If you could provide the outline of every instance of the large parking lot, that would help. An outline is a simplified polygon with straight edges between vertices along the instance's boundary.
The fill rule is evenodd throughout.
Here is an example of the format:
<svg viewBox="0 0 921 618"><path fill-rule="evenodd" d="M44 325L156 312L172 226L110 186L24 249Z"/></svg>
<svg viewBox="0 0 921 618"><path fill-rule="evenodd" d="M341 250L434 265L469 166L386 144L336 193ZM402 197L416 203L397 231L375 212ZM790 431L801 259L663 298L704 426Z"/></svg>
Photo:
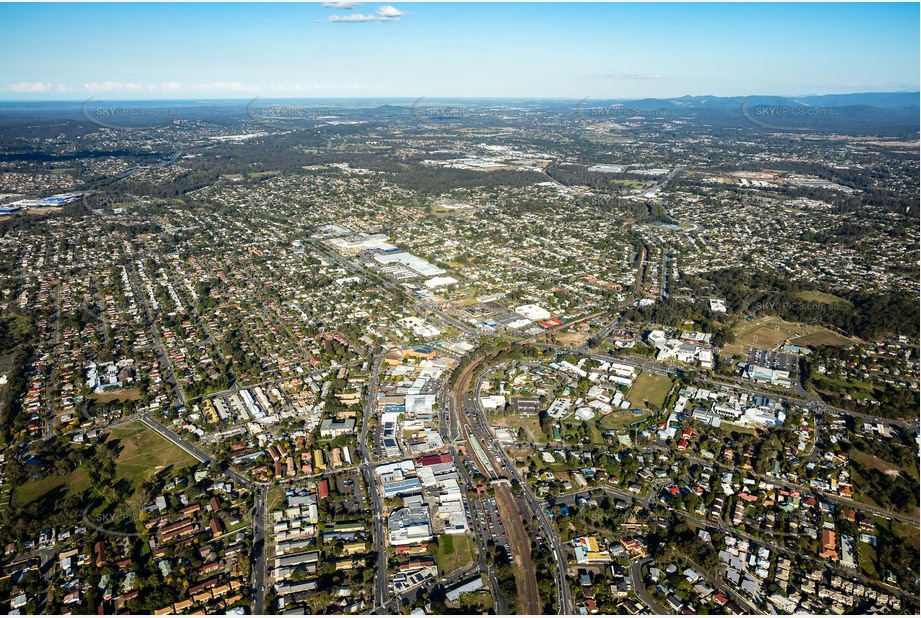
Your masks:
<svg viewBox="0 0 921 618"><path fill-rule="evenodd" d="M478 502L477 516L479 519L479 526L486 536L486 541L491 540L498 546L502 546L511 557L511 551L505 527L500 515L494 498L487 497Z"/></svg>
<svg viewBox="0 0 921 618"><path fill-rule="evenodd" d="M778 370L783 370L795 372L798 366L798 357L793 354L782 352L777 352L756 348L750 347L748 353L748 363Z"/></svg>

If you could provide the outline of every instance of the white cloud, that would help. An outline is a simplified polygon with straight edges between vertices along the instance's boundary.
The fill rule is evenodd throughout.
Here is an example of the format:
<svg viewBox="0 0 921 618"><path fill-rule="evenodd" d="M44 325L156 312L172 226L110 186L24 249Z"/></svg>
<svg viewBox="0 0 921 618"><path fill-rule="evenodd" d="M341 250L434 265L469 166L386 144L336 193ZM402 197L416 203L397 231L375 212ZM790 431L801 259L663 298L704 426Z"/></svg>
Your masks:
<svg viewBox="0 0 921 618"><path fill-rule="evenodd" d="M157 87L151 84L147 85L136 83L130 83L107 81L102 83L92 82L84 84L84 89L89 92L98 92L102 93L117 92L130 92L155 91Z"/></svg>
<svg viewBox="0 0 921 618"><path fill-rule="evenodd" d="M359 23L377 21L397 21L403 16L409 14L390 5L383 5L378 8L376 14L362 14L358 13L349 15L330 15L326 21L334 23ZM325 3L324 6L334 4L352 4L356 5L359 3ZM352 7L337 7L335 8L353 8Z"/></svg>
<svg viewBox="0 0 921 618"><path fill-rule="evenodd" d="M322 7L326 8L339 9L343 9L347 10L352 9L360 5L362 3L356 2L343 1L341 2L323 2Z"/></svg>
<svg viewBox="0 0 921 618"><path fill-rule="evenodd" d="M48 92L53 89L53 85L49 83L37 82L20 82L15 84L10 84L8 87L10 91L20 93L43 93Z"/></svg>
<svg viewBox="0 0 921 618"><path fill-rule="evenodd" d="M210 83L197 84L193 87L193 91L229 92L245 92L258 91L261 89L257 86L253 86L245 85L239 82L214 82Z"/></svg>
<svg viewBox="0 0 921 618"><path fill-rule="evenodd" d="M397 21L402 16L406 15L406 13L395 8L395 7L389 5L385 5L378 8L377 15L381 21Z"/></svg>
<svg viewBox="0 0 921 618"><path fill-rule="evenodd" d="M333 15L329 16L328 21L334 23L353 23L374 21L375 19L374 15L356 14L348 15L343 16L337 15Z"/></svg>
<svg viewBox="0 0 921 618"><path fill-rule="evenodd" d="M183 90L183 86L176 82L166 82L161 85L161 90L164 92L178 92Z"/></svg>

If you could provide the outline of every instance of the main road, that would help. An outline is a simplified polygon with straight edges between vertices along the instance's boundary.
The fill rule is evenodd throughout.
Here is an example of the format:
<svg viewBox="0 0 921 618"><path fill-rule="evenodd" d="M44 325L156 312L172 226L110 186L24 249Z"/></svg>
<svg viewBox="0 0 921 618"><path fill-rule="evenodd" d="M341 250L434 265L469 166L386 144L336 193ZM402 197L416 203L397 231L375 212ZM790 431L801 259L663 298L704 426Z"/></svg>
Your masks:
<svg viewBox="0 0 921 618"><path fill-rule="evenodd" d="M380 608L387 608L389 595L387 565L387 543L383 518L383 501L378 492L374 474L375 463L368 445L368 435L372 417L376 409L377 400L378 382L384 356L382 352L373 358L372 365L372 372L368 387L367 395L363 412L362 425L359 436L359 449L362 460L361 468L366 483L374 514L373 529L373 550L377 556L377 568L374 579L375 607Z"/></svg>
<svg viewBox="0 0 921 618"><path fill-rule="evenodd" d="M269 487L261 486L256 489L253 513L253 552L251 563L254 575L254 608L253 613L256 615L265 614L265 586L267 563L265 530L266 526L266 501Z"/></svg>
<svg viewBox="0 0 921 618"><path fill-rule="evenodd" d="M521 477L517 467L493 435L489 429L485 412L480 404L480 395L483 379L486 374L485 370L479 375L474 391L473 404L479 425L493 453L497 453L504 468L520 486L523 499L532 519L537 520L553 551L557 567L558 598L557 603L562 613L568 614L572 613L570 593L567 577L569 569L565 553L558 534L549 519L541 503L532 492L528 483Z"/></svg>
<svg viewBox="0 0 921 618"><path fill-rule="evenodd" d="M464 404L464 395L470 384L474 372L483 359L477 359L470 362L455 379L450 389L453 414L463 433L467 434L468 444L473 437L482 447L480 453L473 452L486 477L501 481L501 478L517 481L521 489L521 495L517 497L512 494L509 486L497 485L497 493L502 491L504 498L511 498L502 501L507 512L502 514L505 521L525 523L524 513L528 513L532 521L537 521L554 552L558 593L557 602L558 611L562 614L574 614L567 579L568 567L558 535L546 516L545 512L531 493L526 482L522 482L519 472L504 452L484 422L485 416L475 391L472 404L473 418L467 415ZM531 570L522 569L522 580L526 584L522 592L528 606L540 608L539 595L536 588L536 574L531 566ZM522 550L530 554L530 542ZM488 461L482 461L480 457L485 457Z"/></svg>

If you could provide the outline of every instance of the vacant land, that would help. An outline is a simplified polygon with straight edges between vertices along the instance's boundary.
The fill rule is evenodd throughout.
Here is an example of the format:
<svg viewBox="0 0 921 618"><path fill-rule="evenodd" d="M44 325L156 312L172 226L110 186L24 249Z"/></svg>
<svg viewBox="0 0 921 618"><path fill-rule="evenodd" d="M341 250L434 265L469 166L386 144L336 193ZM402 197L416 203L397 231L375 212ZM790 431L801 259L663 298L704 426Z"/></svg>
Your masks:
<svg viewBox="0 0 921 618"><path fill-rule="evenodd" d="M665 401L672 387L672 381L667 377L653 374L643 371L635 381L633 385L626 395L626 399L635 407L641 407L648 408L652 406L661 408Z"/></svg>
<svg viewBox="0 0 921 618"><path fill-rule="evenodd" d="M590 337L590 332L582 332L564 331L555 333L554 336L559 345L572 348L576 348L580 347L586 343Z"/></svg>
<svg viewBox="0 0 921 618"><path fill-rule="evenodd" d="M143 483L165 467L172 466L175 471L196 464L197 460L187 453L162 437L153 430L138 421L110 430L107 436L107 440L117 440L120 450L116 462L116 480L124 479L130 482L135 493Z"/></svg>
<svg viewBox="0 0 921 618"><path fill-rule="evenodd" d="M547 442L547 438L541 429L539 421L536 417L524 417L513 413L508 415L490 416L489 421L493 425L510 429L513 434L517 434L518 429L524 429L528 442L543 444Z"/></svg>
<svg viewBox="0 0 921 618"><path fill-rule="evenodd" d="M875 549L867 543L859 542L857 545L858 563L860 570L869 577L878 578L878 574L875 566L876 560L876 554Z"/></svg>
<svg viewBox="0 0 921 618"><path fill-rule="evenodd" d="M921 545L921 538L919 538L918 529L902 522L893 522L893 531L906 542L917 550ZM915 512L917 515L917 510Z"/></svg>
<svg viewBox="0 0 921 618"><path fill-rule="evenodd" d="M567 418L567 419L560 421L562 434L564 437L577 434L585 424L588 437L592 444L597 445L604 444L604 439L596 424L596 418L589 421L582 421L572 417Z"/></svg>
<svg viewBox="0 0 921 618"><path fill-rule="evenodd" d="M798 297L807 302L814 303L819 303L831 305L837 304L850 305L851 303L845 299L839 297L832 294L816 291L803 291L798 294Z"/></svg>
<svg viewBox="0 0 921 618"><path fill-rule="evenodd" d="M474 559L472 541L464 534L457 535L445 534L438 537L438 545L434 556L438 567L440 577L449 577L454 573L464 569L473 564Z"/></svg>
<svg viewBox="0 0 921 618"><path fill-rule="evenodd" d="M843 392L847 392L857 399L868 398L874 397L876 389L871 383L854 379L847 380L825 375L818 374L813 376L812 385L815 391L828 396Z"/></svg>
<svg viewBox="0 0 921 618"><path fill-rule="evenodd" d="M494 606L491 594L487 591L478 591L478 592L462 594L456 604L460 607L468 609L470 613L490 613Z"/></svg>
<svg viewBox="0 0 921 618"><path fill-rule="evenodd" d="M141 398L140 389L136 388L130 389L123 389L98 393L90 395L100 403L108 403L115 400L130 401L135 401Z"/></svg>
<svg viewBox="0 0 921 618"><path fill-rule="evenodd" d="M856 449L854 449L849 454L850 458L867 468L874 468L890 476L896 477L903 471L913 478L918 479L918 471L915 467L907 468L901 467L872 455Z"/></svg>

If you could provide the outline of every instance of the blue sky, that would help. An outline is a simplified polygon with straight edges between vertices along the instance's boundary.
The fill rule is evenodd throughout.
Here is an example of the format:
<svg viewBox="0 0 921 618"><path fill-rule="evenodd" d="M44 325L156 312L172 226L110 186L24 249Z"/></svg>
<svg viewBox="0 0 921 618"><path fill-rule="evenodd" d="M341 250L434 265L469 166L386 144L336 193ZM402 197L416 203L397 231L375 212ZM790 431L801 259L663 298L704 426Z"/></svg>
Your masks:
<svg viewBox="0 0 921 618"><path fill-rule="evenodd" d="M814 94L919 89L919 4L432 4L394 3L244 4L0 4L0 100L162 99L276 97L468 97L629 98L692 95Z"/></svg>

